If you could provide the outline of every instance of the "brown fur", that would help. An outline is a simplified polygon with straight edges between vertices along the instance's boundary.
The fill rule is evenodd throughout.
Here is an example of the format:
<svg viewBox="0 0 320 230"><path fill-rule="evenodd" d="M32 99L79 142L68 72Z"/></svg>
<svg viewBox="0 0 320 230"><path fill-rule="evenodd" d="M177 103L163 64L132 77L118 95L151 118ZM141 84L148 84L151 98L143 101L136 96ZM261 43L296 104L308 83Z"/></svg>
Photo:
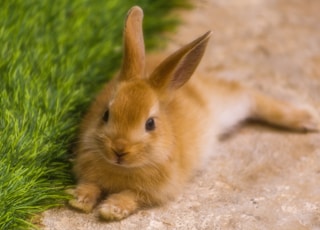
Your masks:
<svg viewBox="0 0 320 230"><path fill-rule="evenodd" d="M206 77L195 76L190 79L204 52L210 33L205 34L189 44L183 47L163 61L148 77L144 77L144 46L141 26L142 18L142 10L134 6L128 13L124 33L124 56L122 68L119 75L106 86L93 103L82 123L80 134L80 141L76 149L76 158L74 166L74 172L78 179L78 185L74 193L76 198L69 202L74 207L87 212L91 211L100 199L105 199L100 203L99 212L102 218L110 220L119 220L131 214L141 207L161 204L175 197L184 184L213 150L215 136L245 119L252 118L259 119L277 125L296 130L319 130L319 119L316 113L310 108L302 108L271 98L235 83ZM149 118L153 118L155 123L155 130L146 130L145 125ZM107 121L102 120L107 109L110 113ZM247 180L256 180L251 175L247 175ZM101 196L106 193L107 197Z"/></svg>

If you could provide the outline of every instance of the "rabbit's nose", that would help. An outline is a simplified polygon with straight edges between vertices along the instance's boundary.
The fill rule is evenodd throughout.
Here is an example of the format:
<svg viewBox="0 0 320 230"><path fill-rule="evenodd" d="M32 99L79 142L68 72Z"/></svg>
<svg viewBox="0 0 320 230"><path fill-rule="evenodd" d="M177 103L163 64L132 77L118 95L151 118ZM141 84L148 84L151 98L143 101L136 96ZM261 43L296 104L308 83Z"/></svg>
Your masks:
<svg viewBox="0 0 320 230"><path fill-rule="evenodd" d="M124 150L126 145L127 145L127 141L121 138L120 139L116 139L113 144L114 148L120 151L123 151Z"/></svg>
<svg viewBox="0 0 320 230"><path fill-rule="evenodd" d="M115 160L117 164L123 164L121 163L125 160L124 158L126 154L127 156L127 152L120 151L113 149L112 150L116 158Z"/></svg>
<svg viewBox="0 0 320 230"><path fill-rule="evenodd" d="M114 145L112 149L112 150L116 156L120 158L121 157L122 157L127 154L126 151L125 152L127 142L123 139L116 139L118 140L114 141Z"/></svg>
<svg viewBox="0 0 320 230"><path fill-rule="evenodd" d="M127 154L126 152L121 151L113 149L112 148L113 153L119 158L121 158Z"/></svg>

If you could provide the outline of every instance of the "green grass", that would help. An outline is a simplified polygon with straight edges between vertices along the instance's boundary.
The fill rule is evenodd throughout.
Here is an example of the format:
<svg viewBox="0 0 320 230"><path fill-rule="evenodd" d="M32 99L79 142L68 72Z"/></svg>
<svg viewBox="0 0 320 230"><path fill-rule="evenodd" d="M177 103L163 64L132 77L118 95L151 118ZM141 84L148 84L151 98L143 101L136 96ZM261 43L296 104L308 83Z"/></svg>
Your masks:
<svg viewBox="0 0 320 230"><path fill-rule="evenodd" d="M94 95L111 76L119 66L121 58L122 27L126 11L133 5L139 5L143 7L145 12L144 26L145 30L147 47L153 47L163 40L160 34L176 25L174 20L165 16L171 8L184 6L184 0L138 0L134 1L118 0L111 1L105 0L2 0L0 5L0 169L0 229L25 229L31 226L32 217L38 213L52 207L63 204L67 197L63 192L65 188L74 183L70 170L71 165L68 160L70 153L70 146L76 135L77 128L81 117Z"/></svg>

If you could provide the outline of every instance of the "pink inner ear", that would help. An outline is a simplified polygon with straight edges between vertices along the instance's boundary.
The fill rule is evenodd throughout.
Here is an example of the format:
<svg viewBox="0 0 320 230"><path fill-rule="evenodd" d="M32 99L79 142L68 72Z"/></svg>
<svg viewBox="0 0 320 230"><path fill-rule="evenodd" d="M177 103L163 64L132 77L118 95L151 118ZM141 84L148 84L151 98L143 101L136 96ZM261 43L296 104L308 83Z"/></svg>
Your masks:
<svg viewBox="0 0 320 230"><path fill-rule="evenodd" d="M181 48L177 51L164 60L155 70L151 75L149 81L152 86L156 89L161 91L165 89L176 89L180 87L186 83L190 78L198 65L203 55L208 41L211 34L211 30L197 39Z"/></svg>
<svg viewBox="0 0 320 230"><path fill-rule="evenodd" d="M193 50L191 55L189 55L181 60L180 64L179 64L174 72L174 76L171 83L171 87L174 88L179 88L185 84L191 77L200 62L205 50L206 46L201 46L197 49Z"/></svg>

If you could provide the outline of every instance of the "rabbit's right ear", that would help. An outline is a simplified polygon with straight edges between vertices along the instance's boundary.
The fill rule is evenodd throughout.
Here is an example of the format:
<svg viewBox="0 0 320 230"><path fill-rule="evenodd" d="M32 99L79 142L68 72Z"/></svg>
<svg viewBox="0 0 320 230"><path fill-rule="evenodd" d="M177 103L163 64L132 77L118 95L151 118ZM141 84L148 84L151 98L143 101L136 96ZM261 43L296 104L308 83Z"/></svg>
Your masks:
<svg viewBox="0 0 320 230"><path fill-rule="evenodd" d="M145 51L143 33L142 27L143 13L142 9L137 6L133 6L128 12L126 20L123 34L124 38L123 43L124 49L122 65L119 80L129 80L135 78L139 78L143 77L145 69Z"/></svg>
<svg viewBox="0 0 320 230"><path fill-rule="evenodd" d="M181 48L177 51L164 60L154 71L150 76L149 81L153 88L161 93L165 93L169 89L178 89L188 81L192 75L199 63L203 55L208 41L211 35L211 31L209 31L192 42Z"/></svg>

